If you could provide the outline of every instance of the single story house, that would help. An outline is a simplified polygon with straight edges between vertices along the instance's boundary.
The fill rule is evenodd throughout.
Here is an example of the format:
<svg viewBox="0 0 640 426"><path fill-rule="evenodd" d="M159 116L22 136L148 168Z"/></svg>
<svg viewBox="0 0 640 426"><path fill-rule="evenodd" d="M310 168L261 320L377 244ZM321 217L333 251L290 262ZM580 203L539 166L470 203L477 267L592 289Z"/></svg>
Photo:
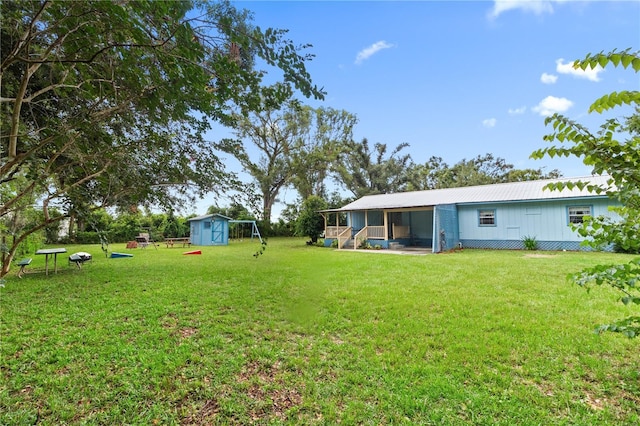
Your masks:
<svg viewBox="0 0 640 426"><path fill-rule="evenodd" d="M580 250L582 239L569 225L582 222L584 216L617 216L608 207L620 204L603 194L596 194L576 187L560 191L544 189L548 183L567 181L580 181L606 187L608 176L589 176L591 177L529 181L365 196L341 208L322 211L325 221L325 246L331 246L336 240L338 248L355 248L365 242L386 249L408 246L431 248L434 253L458 248L507 249L523 249L525 237L535 239L540 250Z"/></svg>

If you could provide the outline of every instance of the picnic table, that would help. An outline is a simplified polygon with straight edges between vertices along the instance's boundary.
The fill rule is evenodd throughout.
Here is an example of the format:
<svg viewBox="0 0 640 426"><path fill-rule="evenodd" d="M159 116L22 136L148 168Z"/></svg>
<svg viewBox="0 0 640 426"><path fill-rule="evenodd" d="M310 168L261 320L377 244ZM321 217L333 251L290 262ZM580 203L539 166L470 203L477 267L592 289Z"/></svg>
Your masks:
<svg viewBox="0 0 640 426"><path fill-rule="evenodd" d="M182 247L190 247L191 245L190 238L188 237L181 237L179 238L165 238L164 242L167 246L167 248L172 247L176 244L182 244Z"/></svg>
<svg viewBox="0 0 640 426"><path fill-rule="evenodd" d="M36 255L46 255L45 262L45 269L46 275L48 275L49 269L48 263L49 261L49 257L53 254L54 268L54 273L57 273L57 254L61 253L65 253L67 252L66 248L52 248L48 249L40 249L35 252Z"/></svg>

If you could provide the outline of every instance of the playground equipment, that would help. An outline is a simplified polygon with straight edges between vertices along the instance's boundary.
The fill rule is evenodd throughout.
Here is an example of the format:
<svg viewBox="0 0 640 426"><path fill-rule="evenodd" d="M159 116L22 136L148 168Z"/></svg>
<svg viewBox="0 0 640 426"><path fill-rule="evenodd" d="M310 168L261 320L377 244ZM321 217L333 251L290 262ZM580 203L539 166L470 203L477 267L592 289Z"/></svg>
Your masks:
<svg viewBox="0 0 640 426"><path fill-rule="evenodd" d="M233 234L232 239L243 240L246 228L243 224L249 224L251 231L250 238L252 239L256 236L262 244L262 239L257 224L255 220L229 220L229 224L240 224L240 226L236 226L230 233Z"/></svg>
<svg viewBox="0 0 640 426"><path fill-rule="evenodd" d="M183 255L199 255L201 254L201 250L195 250L193 251L188 251L183 253Z"/></svg>
<svg viewBox="0 0 640 426"><path fill-rule="evenodd" d="M126 258L133 257L133 254L122 253L116 252L112 252L110 257L113 258Z"/></svg>

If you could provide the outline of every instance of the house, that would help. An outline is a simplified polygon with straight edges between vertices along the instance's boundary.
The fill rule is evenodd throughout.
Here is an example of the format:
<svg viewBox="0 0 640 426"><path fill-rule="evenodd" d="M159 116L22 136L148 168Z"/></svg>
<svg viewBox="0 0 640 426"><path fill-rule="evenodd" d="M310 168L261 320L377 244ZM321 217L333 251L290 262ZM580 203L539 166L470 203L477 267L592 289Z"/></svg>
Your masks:
<svg viewBox="0 0 640 426"><path fill-rule="evenodd" d="M322 211L325 221L325 246L331 246L336 240L338 248L358 247L364 242L387 249L409 246L428 247L435 253L459 247L490 249L524 249L523 238L535 238L539 249L546 250L579 250L582 239L569 225L582 222L584 216L616 216L608 207L620 204L603 194L598 194L576 188L558 191L543 188L549 183L565 181L581 181L606 187L607 176L592 176L584 178L573 178L531 181L365 196L341 208Z"/></svg>
<svg viewBox="0 0 640 426"><path fill-rule="evenodd" d="M192 245L200 246L221 245L228 245L229 239L229 222L231 218L218 214L210 214L201 216L194 217L187 220L190 224L190 237Z"/></svg>

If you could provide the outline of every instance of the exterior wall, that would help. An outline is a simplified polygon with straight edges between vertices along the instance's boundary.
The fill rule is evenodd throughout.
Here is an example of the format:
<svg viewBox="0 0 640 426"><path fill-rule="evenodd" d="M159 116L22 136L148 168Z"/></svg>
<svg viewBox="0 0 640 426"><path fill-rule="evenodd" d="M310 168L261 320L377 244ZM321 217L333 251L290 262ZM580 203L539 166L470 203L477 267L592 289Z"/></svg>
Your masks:
<svg viewBox="0 0 640 426"><path fill-rule="evenodd" d="M202 221L190 221L190 238L192 245L196 246L200 246L205 245L203 242L203 238Z"/></svg>
<svg viewBox="0 0 640 426"><path fill-rule="evenodd" d="M460 241L465 248L524 249L523 238L532 237L536 239L539 249L546 250L581 250L580 242L584 239L570 229L568 215L568 206L590 206L594 216L604 215L609 217L614 214L607 209L613 202L605 198L592 198L582 199L569 199L554 201L487 204L458 205L458 213ZM495 225L479 225L479 210L495 210Z"/></svg>

